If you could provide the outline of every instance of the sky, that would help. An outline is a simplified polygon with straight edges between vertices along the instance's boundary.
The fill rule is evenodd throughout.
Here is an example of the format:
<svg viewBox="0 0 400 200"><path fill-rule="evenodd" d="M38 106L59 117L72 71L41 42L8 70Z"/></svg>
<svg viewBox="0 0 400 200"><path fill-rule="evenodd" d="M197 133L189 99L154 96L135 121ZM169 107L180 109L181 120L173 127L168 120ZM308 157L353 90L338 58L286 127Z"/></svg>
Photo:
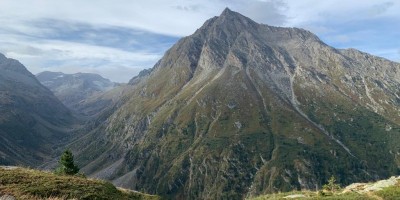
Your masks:
<svg viewBox="0 0 400 200"><path fill-rule="evenodd" d="M99 74L115 82L126 82L143 69L152 67L174 43L183 37L191 34L208 19L219 15L227 7L249 17L259 23L275 26L304 28L313 32L326 43L336 48L355 48L400 63L400 0L362 0L357 1L341 0L171 0L65 0L0 0L0 52L11 58L17 59L27 67L34 74L44 71L54 71L68 73L86 72Z"/></svg>

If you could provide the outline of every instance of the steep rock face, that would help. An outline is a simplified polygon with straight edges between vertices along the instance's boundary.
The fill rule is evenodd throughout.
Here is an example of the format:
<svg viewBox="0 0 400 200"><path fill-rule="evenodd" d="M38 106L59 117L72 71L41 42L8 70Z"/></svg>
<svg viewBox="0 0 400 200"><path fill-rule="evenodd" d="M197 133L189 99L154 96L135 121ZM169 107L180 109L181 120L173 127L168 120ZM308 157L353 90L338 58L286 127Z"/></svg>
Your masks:
<svg viewBox="0 0 400 200"><path fill-rule="evenodd" d="M174 45L155 66L146 78L137 82L118 109L108 117L106 121L91 132L91 140L82 140L74 144L76 149L80 149L79 161L87 165L83 170L95 177L106 178L121 186L180 199L237 199L269 192L304 188L313 189L321 187L331 175L335 175L343 183L375 179L388 176L399 172L400 161L399 156L400 123L398 91L400 80L399 64L354 50L338 50L328 46L311 33L302 29L273 27L259 24L239 14L226 9L220 16L209 20L192 35L184 38Z"/></svg>
<svg viewBox="0 0 400 200"><path fill-rule="evenodd" d="M45 86L51 90L67 107L85 116L90 116L95 115L104 109L108 105L109 101L105 101L101 96L106 92L114 88L117 84L112 82L109 80L104 78L97 74L87 73L66 74L59 72L50 72L46 71L36 75L37 79ZM99 99L99 101L94 102L93 99Z"/></svg>
<svg viewBox="0 0 400 200"><path fill-rule="evenodd" d="M141 81L149 76L152 71L152 69L145 69L141 71L140 71L138 75L132 78L128 83L130 85L135 85Z"/></svg>
<svg viewBox="0 0 400 200"><path fill-rule="evenodd" d="M56 145L62 143L69 135L70 128L75 122L74 118L66 107L46 88L20 63L17 60L9 59L0 54L0 157L0 165L25 165L34 166L39 164L49 157Z"/></svg>

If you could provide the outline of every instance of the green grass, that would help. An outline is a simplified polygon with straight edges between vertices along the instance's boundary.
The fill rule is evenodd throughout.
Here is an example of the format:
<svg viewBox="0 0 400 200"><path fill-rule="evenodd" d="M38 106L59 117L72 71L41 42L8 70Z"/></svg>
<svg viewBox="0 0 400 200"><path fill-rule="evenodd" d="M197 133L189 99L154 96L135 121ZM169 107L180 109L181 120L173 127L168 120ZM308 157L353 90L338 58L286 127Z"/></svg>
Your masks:
<svg viewBox="0 0 400 200"><path fill-rule="evenodd" d="M135 199L143 199L147 200L158 199L160 197L127 190L119 189L109 182L100 180L90 179L74 176L64 176L56 175L52 173L29 169L20 168L12 169L8 169L0 168L0 196L7 194L23 200L26 199L103 199L120 199L124 200Z"/></svg>
<svg viewBox="0 0 400 200"><path fill-rule="evenodd" d="M325 196L322 191L317 192L313 191L295 191L283 193L268 194L248 199L251 200L273 200L288 199L287 196L292 195L303 195L306 197L296 198L293 199L312 200L369 200L400 200L400 182L395 185L387 187L379 191L373 191L366 193L360 194L356 192L349 192L343 193L340 191L333 193L325 193Z"/></svg>
<svg viewBox="0 0 400 200"><path fill-rule="evenodd" d="M362 200L375 200L376 198L367 195L355 193L346 193L342 194L338 193L329 195L322 195L317 192L307 191L301 191L297 192L291 192L285 193L273 194L265 195L249 199L252 200L280 200L289 199L284 197L287 197L285 196L300 194L306 196L304 197L298 198L294 198L292 199L311 200Z"/></svg>
<svg viewBox="0 0 400 200"><path fill-rule="evenodd" d="M400 199L400 183L398 183L394 186L391 186L383 189L383 190L376 192L376 195L381 197L386 200L396 200Z"/></svg>

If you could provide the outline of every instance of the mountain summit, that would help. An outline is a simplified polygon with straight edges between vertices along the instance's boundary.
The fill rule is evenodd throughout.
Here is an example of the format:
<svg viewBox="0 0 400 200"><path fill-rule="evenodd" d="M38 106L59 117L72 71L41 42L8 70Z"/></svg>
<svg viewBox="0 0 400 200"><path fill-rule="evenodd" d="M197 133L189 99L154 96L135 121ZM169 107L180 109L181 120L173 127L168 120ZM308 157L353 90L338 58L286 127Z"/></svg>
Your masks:
<svg viewBox="0 0 400 200"><path fill-rule="evenodd" d="M173 46L145 77L131 85L133 91L124 96L115 112L109 113L107 119L82 139L71 145L79 152L79 162L86 165L83 170L95 177L106 178L121 186L178 199L237 199L270 192L320 188L332 174L343 184L383 178L400 172L400 143L400 114L400 65L396 63L355 50L338 50L327 45L311 32L302 29L275 27L259 24L238 13L225 9L221 16L210 19L192 35L181 39Z"/></svg>

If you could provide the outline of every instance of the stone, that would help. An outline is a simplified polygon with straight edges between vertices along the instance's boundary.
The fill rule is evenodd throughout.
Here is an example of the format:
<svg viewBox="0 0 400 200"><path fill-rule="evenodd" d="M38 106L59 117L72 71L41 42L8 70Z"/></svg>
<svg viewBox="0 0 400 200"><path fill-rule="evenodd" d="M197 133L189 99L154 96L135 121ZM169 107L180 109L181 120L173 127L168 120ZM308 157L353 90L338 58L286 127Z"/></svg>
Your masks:
<svg viewBox="0 0 400 200"><path fill-rule="evenodd" d="M282 198L287 199L301 198L305 198L306 196L302 194L292 194L294 195L289 195Z"/></svg>
<svg viewBox="0 0 400 200"><path fill-rule="evenodd" d="M13 196L9 195L2 195L4 196L0 196L0 200L15 200L17 199Z"/></svg>

